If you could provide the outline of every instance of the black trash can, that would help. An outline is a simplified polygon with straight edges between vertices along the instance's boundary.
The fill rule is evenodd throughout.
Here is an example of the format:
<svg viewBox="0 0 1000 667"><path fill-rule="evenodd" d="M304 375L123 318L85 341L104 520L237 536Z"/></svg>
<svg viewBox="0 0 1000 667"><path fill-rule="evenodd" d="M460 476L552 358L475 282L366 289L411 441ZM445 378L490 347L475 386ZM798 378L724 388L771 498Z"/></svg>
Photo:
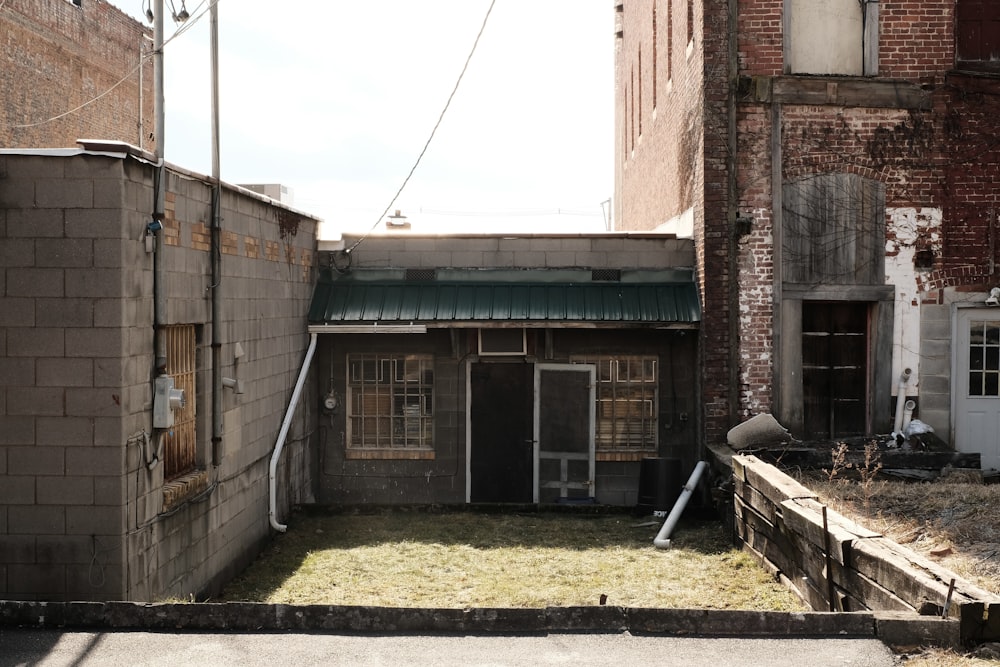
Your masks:
<svg viewBox="0 0 1000 667"><path fill-rule="evenodd" d="M682 464L680 460L661 457L648 457L641 460L638 495L636 510L636 514L640 516L652 514L658 516L665 516L672 508L680 494L683 487L682 472Z"/></svg>

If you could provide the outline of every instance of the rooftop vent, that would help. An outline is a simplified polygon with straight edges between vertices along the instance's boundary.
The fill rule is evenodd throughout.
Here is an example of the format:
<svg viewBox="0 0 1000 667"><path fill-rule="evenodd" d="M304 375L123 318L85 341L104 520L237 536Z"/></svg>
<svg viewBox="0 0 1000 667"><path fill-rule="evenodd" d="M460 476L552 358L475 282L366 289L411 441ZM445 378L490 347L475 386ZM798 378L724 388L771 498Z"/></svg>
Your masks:
<svg viewBox="0 0 1000 667"><path fill-rule="evenodd" d="M593 269L591 277L592 282L620 282L621 278L621 269Z"/></svg>
<svg viewBox="0 0 1000 667"><path fill-rule="evenodd" d="M433 281L436 277L436 269L430 268L421 268L419 269L406 269L405 274L405 281Z"/></svg>

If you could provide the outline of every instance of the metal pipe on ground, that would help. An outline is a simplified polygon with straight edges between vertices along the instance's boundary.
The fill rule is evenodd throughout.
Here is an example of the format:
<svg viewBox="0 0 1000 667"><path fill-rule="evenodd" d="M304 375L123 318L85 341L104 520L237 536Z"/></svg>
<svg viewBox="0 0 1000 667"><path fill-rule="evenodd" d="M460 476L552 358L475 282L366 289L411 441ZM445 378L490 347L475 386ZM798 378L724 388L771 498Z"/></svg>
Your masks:
<svg viewBox="0 0 1000 667"><path fill-rule="evenodd" d="M699 461L687 482L683 488L679 497L653 541L654 546L661 549L668 549L670 545L670 537L693 492L697 486L701 476L708 465L706 461Z"/></svg>

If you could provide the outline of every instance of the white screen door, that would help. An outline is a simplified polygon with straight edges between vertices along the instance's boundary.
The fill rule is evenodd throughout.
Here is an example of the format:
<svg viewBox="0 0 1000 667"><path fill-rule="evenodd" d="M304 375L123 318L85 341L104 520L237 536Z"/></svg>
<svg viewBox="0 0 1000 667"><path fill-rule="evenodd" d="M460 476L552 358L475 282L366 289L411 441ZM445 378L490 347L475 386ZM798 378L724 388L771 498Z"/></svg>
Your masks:
<svg viewBox="0 0 1000 667"><path fill-rule="evenodd" d="M594 457L595 443L594 433L596 388L594 366L590 364L535 364L535 404L534 408L535 472L534 503L553 503L565 500L593 498L595 469Z"/></svg>

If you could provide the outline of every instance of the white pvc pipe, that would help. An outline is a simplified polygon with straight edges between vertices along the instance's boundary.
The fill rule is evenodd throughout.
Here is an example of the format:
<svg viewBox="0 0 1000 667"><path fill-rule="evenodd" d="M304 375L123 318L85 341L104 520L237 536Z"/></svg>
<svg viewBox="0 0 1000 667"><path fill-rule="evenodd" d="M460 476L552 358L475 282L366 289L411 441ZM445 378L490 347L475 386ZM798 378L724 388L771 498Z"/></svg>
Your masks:
<svg viewBox="0 0 1000 667"><path fill-rule="evenodd" d="M666 549L670 547L670 536L698 482L703 472L708 465L706 461L699 461L682 491L670 513L653 541L654 546L661 549Z"/></svg>
<svg viewBox="0 0 1000 667"><path fill-rule="evenodd" d="M899 434L902 432L904 404L906 402L907 386L911 373L911 368L905 368L900 377L897 393L896 412L894 426L894 433Z"/></svg>
<svg viewBox="0 0 1000 667"><path fill-rule="evenodd" d="M310 337L310 342L301 368L270 460L269 471L269 519L271 527L280 532L285 532L288 526L277 522L277 481L276 476L278 463L297 404L303 387L316 346L318 335L314 333Z"/></svg>
<svg viewBox="0 0 1000 667"><path fill-rule="evenodd" d="M915 401L911 400L907 400L904 405L903 418L900 432L904 434L912 419L912 414L916 406Z"/></svg>

